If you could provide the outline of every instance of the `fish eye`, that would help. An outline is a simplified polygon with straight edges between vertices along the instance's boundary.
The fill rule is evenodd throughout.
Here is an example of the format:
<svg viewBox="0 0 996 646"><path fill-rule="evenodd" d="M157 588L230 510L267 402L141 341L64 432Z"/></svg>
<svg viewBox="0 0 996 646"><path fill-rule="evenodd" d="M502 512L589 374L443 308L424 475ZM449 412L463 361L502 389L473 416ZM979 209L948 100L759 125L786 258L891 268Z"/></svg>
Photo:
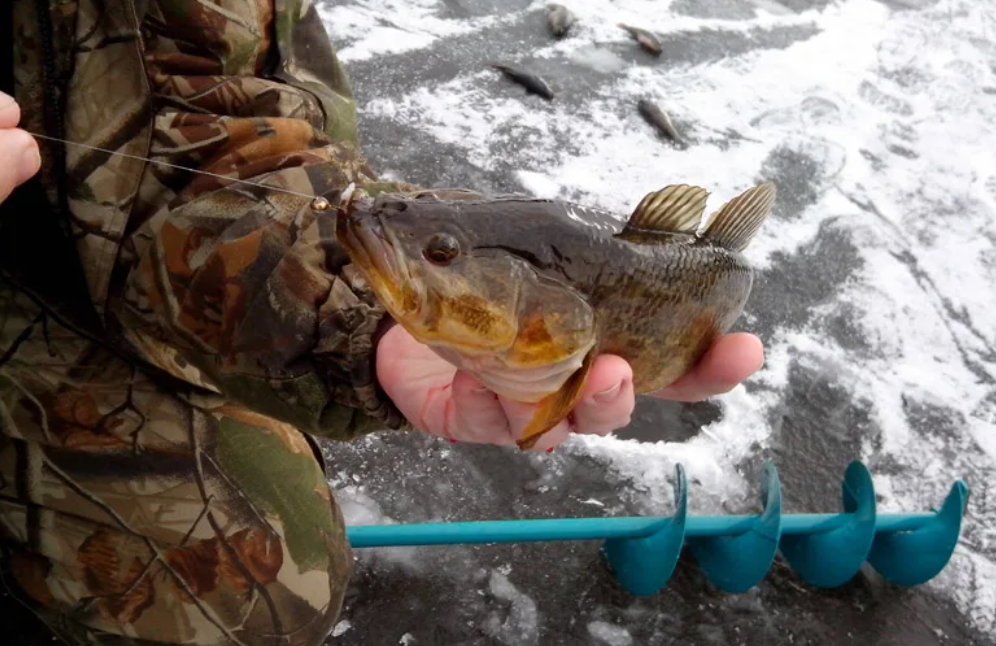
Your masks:
<svg viewBox="0 0 996 646"><path fill-rule="evenodd" d="M448 264L459 255L460 251L459 243L454 236L447 234L437 234L430 239L423 249L423 254L426 259L435 264L444 266Z"/></svg>

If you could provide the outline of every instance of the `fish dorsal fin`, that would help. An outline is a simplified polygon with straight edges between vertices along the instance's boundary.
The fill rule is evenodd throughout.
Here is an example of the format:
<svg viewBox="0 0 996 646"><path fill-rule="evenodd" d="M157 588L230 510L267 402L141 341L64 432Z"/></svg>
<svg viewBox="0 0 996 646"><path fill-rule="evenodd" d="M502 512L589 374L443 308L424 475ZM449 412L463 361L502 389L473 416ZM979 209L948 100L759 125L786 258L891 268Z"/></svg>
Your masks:
<svg viewBox="0 0 996 646"><path fill-rule="evenodd" d="M672 185L646 195L636 208L625 226L622 234L638 233L645 237L646 232L675 233L691 234L695 232L700 223L705 209L708 193L704 188L687 185Z"/></svg>
<svg viewBox="0 0 996 646"><path fill-rule="evenodd" d="M701 236L736 252L744 250L770 213L776 196L776 189L774 183L768 182L748 190L726 203L721 209L711 216Z"/></svg>

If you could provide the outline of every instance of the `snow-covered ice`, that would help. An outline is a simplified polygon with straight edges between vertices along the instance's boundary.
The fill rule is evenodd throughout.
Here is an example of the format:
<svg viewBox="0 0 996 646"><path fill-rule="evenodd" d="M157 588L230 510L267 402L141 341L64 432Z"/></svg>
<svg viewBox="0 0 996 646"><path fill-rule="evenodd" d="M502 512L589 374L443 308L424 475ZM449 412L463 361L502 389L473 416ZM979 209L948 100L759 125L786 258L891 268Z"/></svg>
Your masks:
<svg viewBox="0 0 996 646"><path fill-rule="evenodd" d="M690 480L690 509L695 514L747 513L756 509L758 466L771 458L782 472L788 512L834 512L845 461L862 458L872 470L881 512L925 511L938 506L956 478L973 489L961 541L949 568L923 589L951 602L975 633L996 640L996 37L996 5L960 0L890 3L870 0L714 2L643 0L575 0L566 4L578 17L577 30L561 42L546 37L541 0L356 0L319 5L357 95L363 144L372 164L386 174L426 185L469 185L572 200L626 214L646 192L683 181L709 189L711 209L758 181L775 180L780 190L776 211L745 253L761 273L740 327L763 337L767 364L749 383L692 410L699 416L656 432L656 443L618 437L573 439L549 457L380 435L328 450L334 486L351 522L369 523L537 516L668 513L674 464L683 463ZM483 606L463 611L494 639L543 644L547 629L579 636L580 643L634 643L663 629L635 611L619 621L578 617L579 629L543 611L546 598L596 574L594 560L571 553L593 571L569 574L544 561L550 575L499 574L490 559L524 553L551 560L559 549L413 548L400 562L422 563L421 574L449 599ZM552 104L528 95L483 65L499 59L540 71L560 93ZM681 151L660 140L634 109L644 95L658 101L693 145ZM653 28L665 45L659 61L643 55L617 22ZM373 564L359 583L367 586L383 569ZM426 621L446 617L446 608L436 608ZM364 611L347 603L346 614Z"/></svg>

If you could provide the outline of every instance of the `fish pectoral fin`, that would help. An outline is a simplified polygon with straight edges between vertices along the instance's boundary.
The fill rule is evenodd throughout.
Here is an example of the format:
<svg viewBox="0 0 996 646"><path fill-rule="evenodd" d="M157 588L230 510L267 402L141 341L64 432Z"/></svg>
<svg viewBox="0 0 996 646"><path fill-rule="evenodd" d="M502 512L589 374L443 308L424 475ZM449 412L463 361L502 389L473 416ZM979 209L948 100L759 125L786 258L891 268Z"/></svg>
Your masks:
<svg viewBox="0 0 996 646"><path fill-rule="evenodd" d="M543 434L550 430L570 414L580 397L596 356L596 350L592 349L586 356L581 366L571 376L558 391L540 400L533 418L524 430L521 437L517 442L518 447L523 451L533 447Z"/></svg>
<svg viewBox="0 0 996 646"><path fill-rule="evenodd" d="M668 186L658 191L647 194L635 209L620 235L624 237L629 233L638 235L641 240L646 240L646 232L676 233L693 234L701 222L709 193L701 187L682 184Z"/></svg>
<svg viewBox="0 0 996 646"><path fill-rule="evenodd" d="M770 213L776 194L776 188L773 183L767 182L750 189L726 203L721 209L710 217L701 237L711 240L733 251L739 252L745 249Z"/></svg>

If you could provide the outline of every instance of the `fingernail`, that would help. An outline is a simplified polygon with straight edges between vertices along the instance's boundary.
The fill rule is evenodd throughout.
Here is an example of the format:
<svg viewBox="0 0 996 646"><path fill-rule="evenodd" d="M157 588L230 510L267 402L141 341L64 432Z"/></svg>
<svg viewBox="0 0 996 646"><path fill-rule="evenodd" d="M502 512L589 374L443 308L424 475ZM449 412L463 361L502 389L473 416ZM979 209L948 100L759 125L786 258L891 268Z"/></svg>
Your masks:
<svg viewBox="0 0 996 646"><path fill-rule="evenodd" d="M448 438L449 443L454 444L458 443L457 442L457 440L450 438Z"/></svg>
<svg viewBox="0 0 996 646"><path fill-rule="evenodd" d="M546 449L546 453L549 454L553 452L554 451L554 447L549 447L551 448Z"/></svg>
<svg viewBox="0 0 996 646"><path fill-rule="evenodd" d="M618 395L621 390L622 382L620 382L610 388L594 394L592 397L596 402L603 403L608 403L614 400Z"/></svg>

